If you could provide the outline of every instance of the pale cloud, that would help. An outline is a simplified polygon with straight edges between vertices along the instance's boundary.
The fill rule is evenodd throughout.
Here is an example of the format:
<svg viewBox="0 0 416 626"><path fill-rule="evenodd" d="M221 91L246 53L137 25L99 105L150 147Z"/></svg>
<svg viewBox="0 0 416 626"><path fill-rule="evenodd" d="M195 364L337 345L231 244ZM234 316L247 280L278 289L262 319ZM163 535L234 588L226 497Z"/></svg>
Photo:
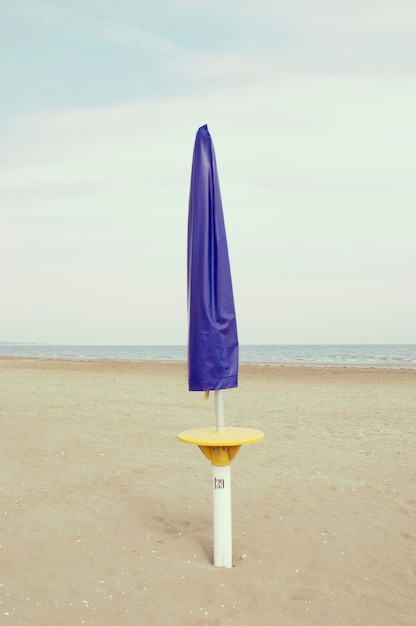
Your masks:
<svg viewBox="0 0 416 626"><path fill-rule="evenodd" d="M260 77L234 88L216 87L190 97L133 101L123 105L85 110L53 111L10 121L0 145L2 160L0 192L2 196L2 266L14 268L3 284L8 337L30 340L108 342L110 335L115 343L184 342L186 321L185 268L186 226L190 169L194 134L199 125L208 121L216 149L228 233L241 343L319 341L324 328L326 341L410 341L412 330L410 311L416 311L415 297L409 288L416 265L414 246L415 227L413 157L416 92L411 82L398 77L349 78L318 76L283 76L277 86ZM36 309L29 324L21 309L27 307ZM363 323L378 311L384 311L376 324ZM307 304L309 313L300 333L298 324ZM168 305L169 321L161 321ZM388 314L398 322L387 325ZM381 330L390 328L388 338Z"/></svg>
<svg viewBox="0 0 416 626"><path fill-rule="evenodd" d="M316 4L304 1L288 5L287 13L293 26L302 36L316 60L322 63L322 67L332 71L342 70L359 72L374 71L403 71L416 69L416 43L414 35L416 24L416 6L411 2L389 0L382 2L371 0L349 2L345 0L335 3L328 0L320 0Z"/></svg>
<svg viewBox="0 0 416 626"><path fill-rule="evenodd" d="M197 68L200 62L208 76L226 76L233 81L234 71L240 74L244 67L248 73L268 71L272 79L274 73L293 71L302 72L360 73L373 72L404 72L416 69L416 4L407 0L387 0L383 2L376 0L313 0L298 0L294 2L263 0L242 3L235 0L227 2L190 1L180 2L183 14L191 8L199 11L217 10L219 15L235 15L234 28L237 33L241 30L245 41L245 55L238 47L229 51L219 50L218 55L198 53L189 62Z"/></svg>
<svg viewBox="0 0 416 626"><path fill-rule="evenodd" d="M292 16L292 20L306 31L312 28L312 33L330 37L334 35L348 37L361 36L365 37L392 34L402 35L413 31L416 18L416 8L412 0L338 0L334 2L330 0L319 0L312 2L305 0L300 0L285 6L284 11L286 15Z"/></svg>
<svg viewBox="0 0 416 626"><path fill-rule="evenodd" d="M34 117L16 118L6 125L2 143L2 187L23 189L26 184L42 185L48 177L68 186L73 180L83 184L100 180L105 188L114 179L127 186L139 178L148 183L171 181L183 176L189 163L189 147L195 127L207 120L217 131L220 156L227 171L238 172L267 187L277 178L281 187L290 188L291 183L304 189L325 184L332 188L361 187L371 188L382 180L384 187L411 186L413 182L412 158L415 132L413 115L416 105L416 89L408 78L334 77L317 76L281 76L279 84L271 85L265 77L230 88L213 88L193 97L141 100L118 106L88 110L51 111ZM252 155L256 155L256 167L250 174ZM224 154L231 154L232 158L225 160Z"/></svg>

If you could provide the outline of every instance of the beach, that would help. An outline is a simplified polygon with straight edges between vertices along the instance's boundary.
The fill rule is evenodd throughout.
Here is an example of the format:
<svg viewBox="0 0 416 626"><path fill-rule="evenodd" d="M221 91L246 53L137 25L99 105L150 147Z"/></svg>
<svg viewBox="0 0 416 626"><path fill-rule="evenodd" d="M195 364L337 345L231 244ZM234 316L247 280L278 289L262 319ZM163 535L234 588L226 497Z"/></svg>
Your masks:
<svg viewBox="0 0 416 626"><path fill-rule="evenodd" d="M0 624L66 626L81 624L135 626L139 624L180 626L249 624L295 626L412 626L416 619L416 370L403 368L240 365L239 388L224 391L226 424L260 429L266 434L262 442L243 447L232 464L233 569L213 567L211 466L197 447L178 442L177 434L185 429L215 425L213 396L205 404L203 394L188 392L186 363L60 360L5 358L0 359L1 466L0 499Z"/></svg>

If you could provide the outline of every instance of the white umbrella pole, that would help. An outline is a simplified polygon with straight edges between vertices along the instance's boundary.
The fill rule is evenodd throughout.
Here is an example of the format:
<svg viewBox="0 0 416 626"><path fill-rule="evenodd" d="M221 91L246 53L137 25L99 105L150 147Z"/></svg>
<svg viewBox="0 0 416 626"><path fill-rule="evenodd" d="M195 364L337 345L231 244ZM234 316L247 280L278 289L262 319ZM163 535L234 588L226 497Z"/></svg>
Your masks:
<svg viewBox="0 0 416 626"><path fill-rule="evenodd" d="M224 466L219 466L213 465L213 510L214 542L214 566L232 568L232 535L231 480L230 465ZM224 414L223 390L215 390L215 397L216 432L224 432L225 425Z"/></svg>
<svg viewBox="0 0 416 626"><path fill-rule="evenodd" d="M213 490L214 552L214 566L232 568L232 522L231 499L231 465L223 466L212 465L213 485Z"/></svg>
<svg viewBox="0 0 416 626"><path fill-rule="evenodd" d="M215 403L216 425L216 432L223 432L225 424L224 419L224 413L223 394L223 390L217 390L214 392L215 396Z"/></svg>

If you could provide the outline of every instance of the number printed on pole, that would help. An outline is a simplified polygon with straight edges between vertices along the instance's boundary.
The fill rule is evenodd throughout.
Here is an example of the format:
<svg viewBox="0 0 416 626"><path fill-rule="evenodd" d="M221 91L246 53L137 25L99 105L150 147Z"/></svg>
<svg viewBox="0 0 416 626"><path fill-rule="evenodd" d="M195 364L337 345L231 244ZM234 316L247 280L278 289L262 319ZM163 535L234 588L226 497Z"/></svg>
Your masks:
<svg viewBox="0 0 416 626"><path fill-rule="evenodd" d="M223 478L214 478L214 488L217 489L224 489L225 487L225 482Z"/></svg>

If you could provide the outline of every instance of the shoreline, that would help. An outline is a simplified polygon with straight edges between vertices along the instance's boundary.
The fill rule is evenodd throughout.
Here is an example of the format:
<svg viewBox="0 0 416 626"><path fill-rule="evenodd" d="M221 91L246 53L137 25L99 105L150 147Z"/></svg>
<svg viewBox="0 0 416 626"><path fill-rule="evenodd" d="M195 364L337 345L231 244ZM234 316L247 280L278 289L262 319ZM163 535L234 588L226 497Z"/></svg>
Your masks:
<svg viewBox="0 0 416 626"><path fill-rule="evenodd" d="M284 368L301 368L306 369L310 368L325 369L354 369L365 370L369 369L384 370L407 370L411 371L416 370L416 363L404 363L394 362L390 363L380 362L360 362L356 363L346 362L294 362L290 361L278 362L269 362L245 361L239 363L239 368L243 369L247 367ZM154 363L160 365L180 365L187 366L187 360L149 359L126 359L104 358L89 358L38 356L28 356L0 355L0 363L13 361L20 362L45 362L58 363L62 362L83 363L115 363L113 364L125 363L130 365L139 364L141 365Z"/></svg>

